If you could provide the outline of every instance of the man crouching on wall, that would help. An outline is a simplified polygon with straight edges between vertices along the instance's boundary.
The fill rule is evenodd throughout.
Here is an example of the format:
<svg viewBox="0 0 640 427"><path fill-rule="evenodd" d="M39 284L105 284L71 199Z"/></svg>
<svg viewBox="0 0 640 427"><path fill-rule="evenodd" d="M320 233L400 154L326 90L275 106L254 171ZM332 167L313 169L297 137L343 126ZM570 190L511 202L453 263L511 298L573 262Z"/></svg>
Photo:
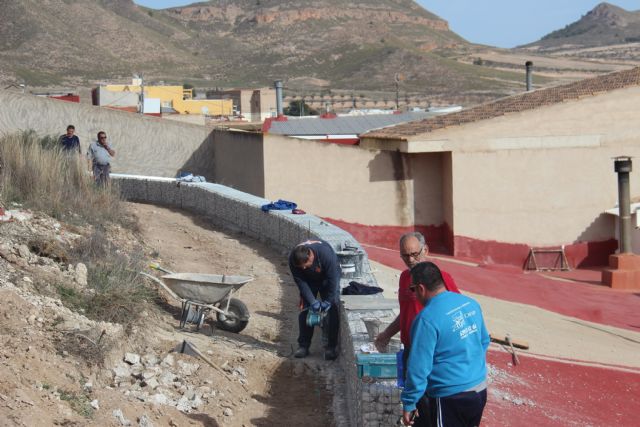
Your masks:
<svg viewBox="0 0 640 427"><path fill-rule="evenodd" d="M319 240L313 241L309 240L299 244L291 252L289 258L289 266L293 277L300 292L303 309L299 315L299 325L298 348L294 354L295 358L303 358L308 355L314 331L314 327L307 324L308 311L328 316L325 325L328 341L324 355L325 360L335 360L338 355L337 351L339 324L339 302L340 280L341 273L337 256L334 250L327 242Z"/></svg>

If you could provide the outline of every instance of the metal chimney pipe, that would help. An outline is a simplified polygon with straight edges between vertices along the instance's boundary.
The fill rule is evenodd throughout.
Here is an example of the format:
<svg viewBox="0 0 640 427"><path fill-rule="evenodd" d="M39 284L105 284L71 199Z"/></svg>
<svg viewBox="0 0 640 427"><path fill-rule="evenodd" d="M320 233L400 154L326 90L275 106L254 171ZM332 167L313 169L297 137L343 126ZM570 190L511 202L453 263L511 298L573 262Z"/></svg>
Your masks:
<svg viewBox="0 0 640 427"><path fill-rule="evenodd" d="M533 87L533 85L532 78L533 78L532 74L533 62L531 61L526 61L525 65L526 71L526 89L527 91L531 91Z"/></svg>
<svg viewBox="0 0 640 427"><path fill-rule="evenodd" d="M283 85L281 80L277 80L274 82L276 93L276 98L277 116L279 117L283 116Z"/></svg>
<svg viewBox="0 0 640 427"><path fill-rule="evenodd" d="M629 175L632 170L632 161L630 157L626 156L615 157L614 169L618 176L618 200L620 224L619 229L620 240L619 245L619 253L632 253L631 242L631 224L630 201L630 177Z"/></svg>

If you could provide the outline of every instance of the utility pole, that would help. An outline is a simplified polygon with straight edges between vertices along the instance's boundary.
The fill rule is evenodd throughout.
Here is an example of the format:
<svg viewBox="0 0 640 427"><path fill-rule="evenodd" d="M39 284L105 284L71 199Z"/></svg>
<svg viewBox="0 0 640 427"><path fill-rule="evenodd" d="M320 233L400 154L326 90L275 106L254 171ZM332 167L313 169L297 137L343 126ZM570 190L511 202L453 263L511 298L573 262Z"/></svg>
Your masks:
<svg viewBox="0 0 640 427"><path fill-rule="evenodd" d="M399 85L400 77L398 73L396 73L394 77L396 93L395 102L396 106L396 110L399 110Z"/></svg>
<svg viewBox="0 0 640 427"><path fill-rule="evenodd" d="M140 81L140 101L141 105L139 113L142 114L144 114L144 84L143 75L141 74L139 75Z"/></svg>

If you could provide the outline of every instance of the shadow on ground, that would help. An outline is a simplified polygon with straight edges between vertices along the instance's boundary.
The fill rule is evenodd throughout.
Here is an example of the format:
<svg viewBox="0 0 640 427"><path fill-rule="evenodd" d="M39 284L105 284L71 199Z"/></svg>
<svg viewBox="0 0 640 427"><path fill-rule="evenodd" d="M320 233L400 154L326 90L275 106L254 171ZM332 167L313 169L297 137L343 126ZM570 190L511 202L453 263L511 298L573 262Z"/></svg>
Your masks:
<svg viewBox="0 0 640 427"><path fill-rule="evenodd" d="M219 427L219 423L213 418L206 414L186 414L186 416L192 420L197 422L203 427Z"/></svg>

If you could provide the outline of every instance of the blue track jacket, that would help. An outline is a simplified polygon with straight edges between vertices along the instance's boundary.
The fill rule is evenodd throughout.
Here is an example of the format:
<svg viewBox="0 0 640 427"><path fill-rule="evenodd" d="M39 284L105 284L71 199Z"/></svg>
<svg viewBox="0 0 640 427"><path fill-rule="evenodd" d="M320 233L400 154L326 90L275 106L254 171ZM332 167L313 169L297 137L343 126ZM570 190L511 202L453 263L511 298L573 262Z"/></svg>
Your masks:
<svg viewBox="0 0 640 427"><path fill-rule="evenodd" d="M419 399L426 393L431 397L445 397L468 390L486 380L486 353L490 340L479 304L474 300L466 296L446 291L432 298L414 320L411 331L411 346L407 370L407 377L401 398L405 411L413 411Z"/></svg>

